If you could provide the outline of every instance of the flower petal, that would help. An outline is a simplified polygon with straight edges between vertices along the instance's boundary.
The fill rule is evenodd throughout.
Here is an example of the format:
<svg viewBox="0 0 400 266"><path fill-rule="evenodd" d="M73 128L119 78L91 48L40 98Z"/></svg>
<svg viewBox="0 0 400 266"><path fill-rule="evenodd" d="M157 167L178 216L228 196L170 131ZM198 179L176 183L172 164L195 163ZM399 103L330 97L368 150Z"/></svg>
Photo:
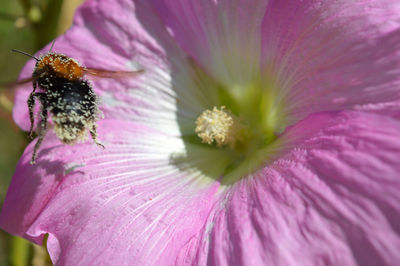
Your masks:
<svg viewBox="0 0 400 266"><path fill-rule="evenodd" d="M135 78L123 79L103 79L87 76L93 83L95 92L100 95L101 102L100 107L106 118L128 120L139 122L169 133L178 135L184 133L187 127L192 130L195 118L202 110L206 109L205 104L208 88L203 89L194 78L195 74L186 56L167 32L165 28L145 2L136 5L131 1L120 1L117 6L113 0L98 1L92 0L86 2L76 13L74 25L70 30L56 41L53 50L67 55L76 59L87 67L98 68L109 70L131 71L141 69L145 69L145 73ZM32 89L30 84L17 89L15 107L13 112L15 121L23 130L28 130L30 126L27 103L27 98ZM30 76L34 67L32 59L23 69L21 77ZM50 44L41 51L48 52ZM137 12L140 16L140 22L136 16ZM179 101L179 111L177 106Z"/></svg>
<svg viewBox="0 0 400 266"><path fill-rule="evenodd" d="M276 0L269 3L263 23L262 30L263 41L262 52L264 68L281 81L277 89L292 118L292 123L304 118L311 113L323 110L335 110L352 109L378 111L383 114L386 109L389 115L397 116L400 109L400 2L391 0L375 1L356 0L352 1L341 0L337 1L304 1Z"/></svg>
<svg viewBox="0 0 400 266"><path fill-rule="evenodd" d="M297 144L293 149L269 166L235 184L227 193L224 201L216 208L201 232L180 253L182 262L194 260L193 264L224 265L391 265L400 260L400 195L400 165L398 161L400 154L400 124L395 120L376 115L351 112L323 113L312 115L287 131L284 136L290 138L297 136Z"/></svg>
<svg viewBox="0 0 400 266"><path fill-rule="evenodd" d="M252 1L238 0L215 0L191 1L179 0L175 1L157 0L152 1L157 13L162 19L171 34L186 52L190 56L204 68L206 72L213 76L222 84L228 87L234 84L246 84L253 80L259 69L259 65L261 38L260 34L261 30L261 24L266 8L268 0L256 0Z"/></svg>
<svg viewBox="0 0 400 266"><path fill-rule="evenodd" d="M180 248L203 226L210 209L216 199L215 194L219 186L217 182L208 182L198 171L185 172L171 163L171 152L183 150L183 143L179 138L171 137L140 125L115 121L103 121L99 126L99 133L106 148L105 151L91 143L80 144L72 146L61 145L53 133L48 133L48 140L40 150L37 164L33 166L29 164L33 144L29 146L21 159L11 183L0 217L0 226L11 233L26 237L38 243L42 241L44 234L49 234L48 247L53 262L58 265L87 265L91 264L120 265L145 264L172 265Z"/></svg>

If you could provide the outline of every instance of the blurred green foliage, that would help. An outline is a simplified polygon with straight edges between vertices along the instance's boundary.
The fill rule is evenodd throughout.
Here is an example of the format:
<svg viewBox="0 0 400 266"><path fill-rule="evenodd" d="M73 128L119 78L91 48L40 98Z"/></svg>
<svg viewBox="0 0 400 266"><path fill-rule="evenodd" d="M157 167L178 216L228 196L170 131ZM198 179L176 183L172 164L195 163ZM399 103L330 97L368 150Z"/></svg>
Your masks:
<svg viewBox="0 0 400 266"><path fill-rule="evenodd" d="M70 26L73 12L82 0L0 0L0 84L16 81L19 73L28 58L11 52L13 48L33 54L62 33ZM0 90L0 151L0 195L0 204L4 202L5 195L17 162L29 140L26 133L19 130L12 120L13 89L3 86ZM38 246L34 246L21 238L14 237L0 230L0 266L7 265L13 265L17 266L30 265L40 266L49 264L47 253Z"/></svg>

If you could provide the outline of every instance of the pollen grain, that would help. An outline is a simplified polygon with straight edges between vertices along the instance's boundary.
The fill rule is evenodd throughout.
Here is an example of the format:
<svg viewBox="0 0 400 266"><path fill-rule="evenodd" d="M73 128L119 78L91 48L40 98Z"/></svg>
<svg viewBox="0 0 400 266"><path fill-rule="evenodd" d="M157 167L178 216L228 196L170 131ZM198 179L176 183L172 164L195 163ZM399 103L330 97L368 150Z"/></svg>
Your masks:
<svg viewBox="0 0 400 266"><path fill-rule="evenodd" d="M236 117L228 110L223 105L219 110L216 106L211 110L206 110L197 118L195 131L197 135L201 138L203 143L211 144L215 141L217 147L221 147L225 145L233 146L238 139L238 133L241 127L237 117Z"/></svg>

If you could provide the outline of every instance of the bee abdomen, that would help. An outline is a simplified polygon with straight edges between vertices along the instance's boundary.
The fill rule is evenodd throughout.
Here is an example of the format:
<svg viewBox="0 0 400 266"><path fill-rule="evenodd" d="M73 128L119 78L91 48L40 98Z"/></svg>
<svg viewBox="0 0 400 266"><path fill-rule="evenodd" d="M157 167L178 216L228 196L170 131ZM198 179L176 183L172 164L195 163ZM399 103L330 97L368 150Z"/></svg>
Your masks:
<svg viewBox="0 0 400 266"><path fill-rule="evenodd" d="M52 119L54 123L54 130L58 138L65 144L73 144L79 141L84 141L87 137L87 132L97 120L98 109L97 104L97 97L93 91L88 81L82 80L71 81L58 77L56 77L50 80L53 84L53 89L47 90L46 94L48 100L49 110L52 114Z"/></svg>
<svg viewBox="0 0 400 266"><path fill-rule="evenodd" d="M86 119L74 112L67 114L63 113L59 113L53 116L54 127L54 131L57 136L63 143L68 144L73 144L77 142L83 141L87 139L87 129L91 127L95 121Z"/></svg>

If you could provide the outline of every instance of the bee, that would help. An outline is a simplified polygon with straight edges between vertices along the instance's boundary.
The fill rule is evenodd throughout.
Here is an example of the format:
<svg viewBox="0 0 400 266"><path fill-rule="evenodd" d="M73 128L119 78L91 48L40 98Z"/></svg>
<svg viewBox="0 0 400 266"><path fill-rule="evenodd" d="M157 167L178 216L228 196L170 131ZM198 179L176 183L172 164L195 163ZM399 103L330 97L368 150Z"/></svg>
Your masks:
<svg viewBox="0 0 400 266"><path fill-rule="evenodd" d="M37 126L37 132L38 138L36 142L30 163L35 164L40 146L48 130L48 117L50 113L54 126L54 132L61 142L65 144L73 144L86 139L88 130L94 143L103 148L105 146L99 142L97 138L97 127L96 122L99 118L100 111L98 107L99 99L94 91L90 82L84 76L89 75L110 78L133 77L143 72L143 70L133 71L111 71L84 67L76 60L63 54L52 52L50 47L50 51L38 57L29 54L18 50L13 49L12 51L26 55L36 60L36 62L33 72L32 77L16 82L20 84L32 81L33 89L29 96L27 103L29 109L30 127L29 136L32 138L34 127L34 114L35 100L40 101L40 120Z"/></svg>

